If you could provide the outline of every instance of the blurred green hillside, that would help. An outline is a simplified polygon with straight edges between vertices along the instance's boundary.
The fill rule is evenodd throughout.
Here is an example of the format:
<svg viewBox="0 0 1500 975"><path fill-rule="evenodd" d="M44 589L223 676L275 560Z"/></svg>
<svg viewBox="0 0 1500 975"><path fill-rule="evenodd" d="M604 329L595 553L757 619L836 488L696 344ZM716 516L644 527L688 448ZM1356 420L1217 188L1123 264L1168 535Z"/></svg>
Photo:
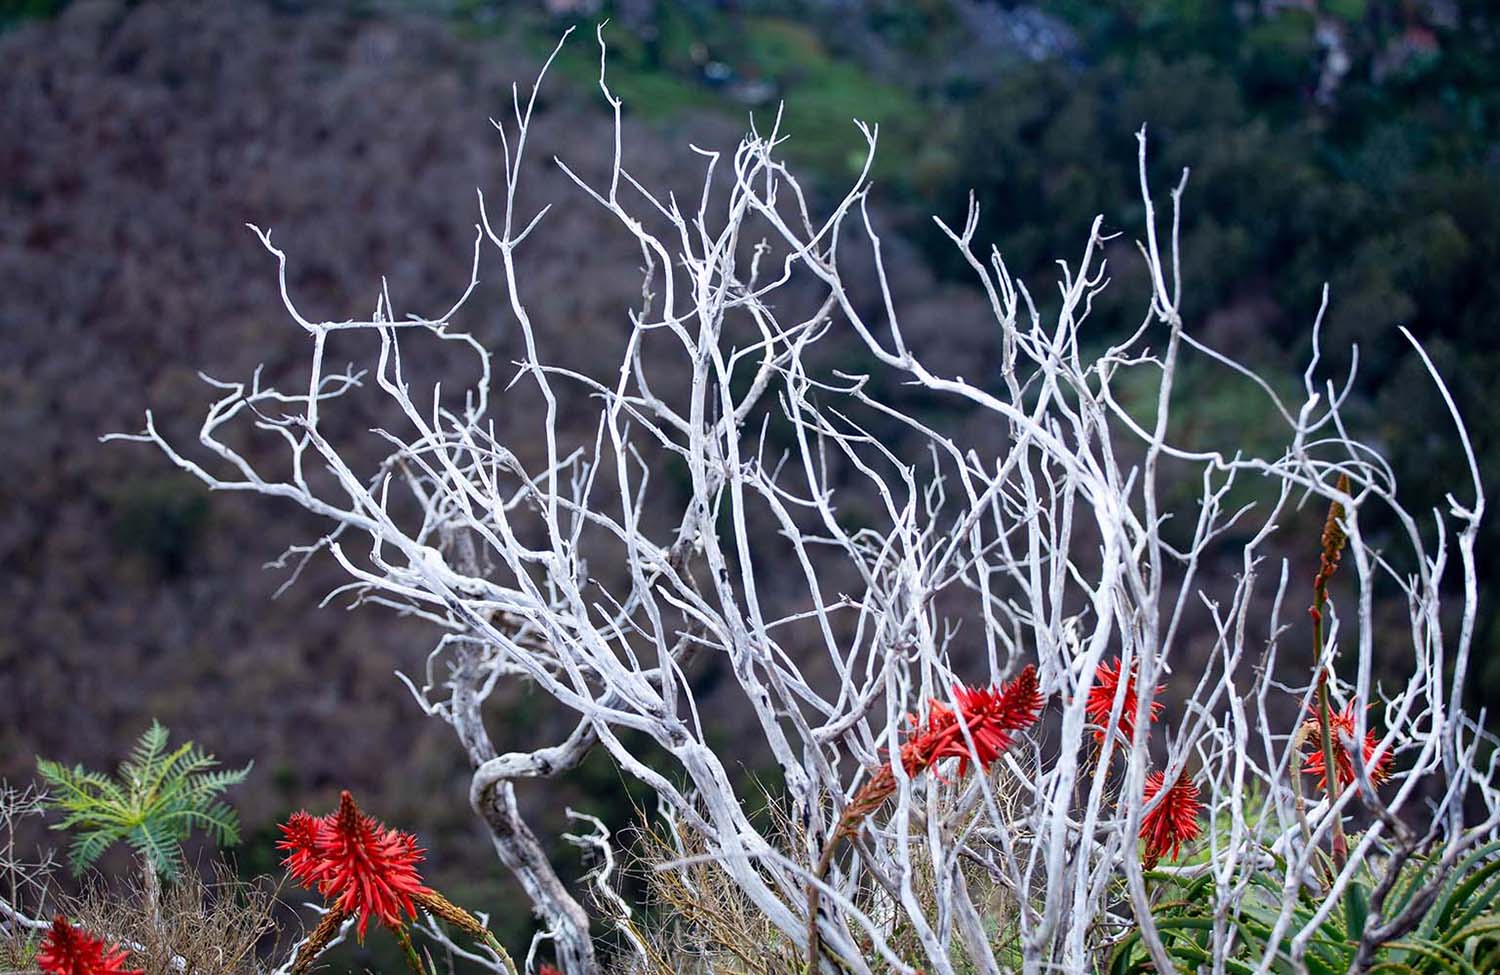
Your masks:
<svg viewBox="0 0 1500 975"><path fill-rule="evenodd" d="M1152 179L1160 197L1190 167L1182 235L1189 328L1297 390L1323 285L1330 288L1321 379L1343 381L1357 345L1360 397L1352 409L1395 467L1412 511L1445 507L1449 490L1468 500L1466 470L1445 407L1398 328L1407 327L1431 354L1464 409L1487 482L1500 485L1500 403L1486 394L1500 371L1500 33L1493 10L1441 0L1361 0L1200 3L1189 0L1080 0L1034 5L946 0L867 0L860 2L629 3L621 0L534 25L547 38L561 19L590 29L600 16L612 16L610 74L627 104L648 115L709 106L767 123L784 98L787 153L838 185L859 161L851 118L880 123L879 199L933 267L952 280L966 280L967 269L928 215L959 221L972 189L983 207L979 239L997 243L1010 266L1045 296L1054 258L1074 253L1096 213L1122 235L1112 290L1090 320L1100 342L1135 322L1145 292L1128 244L1140 227L1134 133L1147 125ZM1242 396L1200 381L1193 386L1204 444L1260 435ZM1500 709L1500 628L1488 612L1476 645L1475 703ZM1479 546L1481 576L1500 582L1500 521L1491 519ZM568 53L571 77L591 83L598 69L592 44Z"/></svg>

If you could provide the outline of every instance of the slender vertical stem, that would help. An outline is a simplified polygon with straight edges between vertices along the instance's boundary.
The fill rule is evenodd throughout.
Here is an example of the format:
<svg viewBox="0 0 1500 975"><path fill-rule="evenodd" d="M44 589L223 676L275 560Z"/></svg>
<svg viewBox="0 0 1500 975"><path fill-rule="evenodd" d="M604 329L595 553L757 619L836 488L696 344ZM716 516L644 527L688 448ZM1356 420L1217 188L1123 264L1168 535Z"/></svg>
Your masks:
<svg viewBox="0 0 1500 975"><path fill-rule="evenodd" d="M1321 538L1322 551L1319 571L1314 582L1314 601L1309 610L1313 625L1313 643L1317 689L1317 714L1324 771L1325 790L1329 803L1329 815L1334 817L1332 825L1332 856L1335 876L1341 872L1347 860L1348 848L1341 817L1334 810L1339 788L1332 731L1330 692L1328 685L1328 673L1332 666L1333 648L1325 645L1323 623L1327 597L1327 582L1337 569L1347 536L1339 522L1344 515L1343 505L1336 500L1331 503ZM1341 474L1336 485L1341 492L1348 493L1350 486L1348 476Z"/></svg>
<svg viewBox="0 0 1500 975"><path fill-rule="evenodd" d="M1304 843L1310 847L1312 843L1310 826L1306 814L1306 799L1304 793L1302 779L1303 749L1310 733L1306 723L1300 723L1297 731L1293 734L1289 772L1294 794L1294 811L1302 832Z"/></svg>
<svg viewBox="0 0 1500 975"><path fill-rule="evenodd" d="M1343 828L1342 817L1333 810L1339 790L1332 737L1330 695L1327 678L1327 667L1331 661L1325 663L1322 657L1323 631L1321 610L1322 602L1321 597L1315 607L1319 610L1313 614L1314 640L1318 670L1317 685L1317 708L1320 739L1324 770L1325 788L1333 821L1332 830L1332 853L1335 873L1341 872L1347 859L1347 841Z"/></svg>
<svg viewBox="0 0 1500 975"><path fill-rule="evenodd" d="M408 965L416 975L429 975L423 966L407 931L403 927L393 926L391 930L404 952Z"/></svg>
<svg viewBox="0 0 1500 975"><path fill-rule="evenodd" d="M806 975L813 975L817 970L821 946L818 928L819 898L819 884L826 879L833 857L845 834L845 830L850 824L843 821L848 818L847 812L833 833L826 842L814 871L814 878L808 885L808 933L808 947Z"/></svg>
<svg viewBox="0 0 1500 975"><path fill-rule="evenodd" d="M149 856L141 856L143 904L149 929L149 943L154 951L161 946L164 927L161 912L161 897L160 880L154 864Z"/></svg>
<svg viewBox="0 0 1500 975"><path fill-rule="evenodd" d="M506 949L490 931L484 930L483 939L485 943L500 959L510 975L518 975L518 970L514 961Z"/></svg>

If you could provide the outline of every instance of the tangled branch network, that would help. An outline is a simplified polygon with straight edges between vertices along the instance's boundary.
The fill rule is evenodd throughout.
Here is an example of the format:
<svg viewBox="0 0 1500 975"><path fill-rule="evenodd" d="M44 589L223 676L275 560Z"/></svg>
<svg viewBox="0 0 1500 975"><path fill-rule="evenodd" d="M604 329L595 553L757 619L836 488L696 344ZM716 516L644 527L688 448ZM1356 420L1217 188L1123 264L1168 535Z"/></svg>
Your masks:
<svg viewBox="0 0 1500 975"><path fill-rule="evenodd" d="M1345 429L1348 387L1318 380L1317 322L1299 404L1196 337L1182 317L1178 226L1186 173L1160 217L1147 184L1144 129L1139 158L1150 301L1134 333L1087 354L1083 326L1106 280L1099 220L1043 313L1025 286L976 244L977 204L958 228L938 222L987 298L1000 351L982 381L934 372L904 329L868 204L877 130L860 125L868 150L861 176L823 217L778 155L779 133L748 135L730 157L703 151L702 195L688 207L637 182L621 164L621 104L605 81L602 40L599 86L614 116L613 161L600 182L566 173L640 247L645 279L616 371L594 377L547 364L537 350L555 323L535 320L515 257L544 219L516 208L537 94L520 92L499 132L505 167L500 205L481 197L470 286L443 316L397 320L384 289L369 321L310 321L286 292L287 257L256 230L280 266L285 309L312 342L307 384L291 390L224 381L192 451L168 441L151 419L137 436L210 487L285 498L328 521L327 535L294 555L329 554L349 577L341 593L429 620L437 635L424 672L403 678L426 715L449 724L474 767L469 800L542 919L542 935L569 975L600 970L594 935L613 923L643 969L659 949L622 899L564 885L517 808L517 780L558 775L598 748L653 791L674 855L654 864L659 872L711 869L767 933L764 951L830 972L1093 971L1129 940L1158 972L1181 970L1159 913L1162 885L1202 881L1204 971L1303 969L1324 921L1357 886L1368 900L1357 966L1415 924L1412 898L1386 898L1400 870L1420 858L1435 886L1496 832L1500 803L1482 732L1460 707L1478 601L1473 545L1485 502L1466 432L1451 398L1454 449L1467 453L1474 483L1455 487L1446 511L1407 513L1381 456ZM1273 456L1190 449L1180 441L1173 382L1190 357L1253 389L1286 434ZM501 681L528 680L577 722L555 747L502 753L481 718ZM1285 666L1287 632L1305 632L1298 572L1278 551L1318 553L1280 530L1306 508L1330 512L1324 548L1343 590L1318 594L1316 664ZM490 352L457 324L491 252L525 352L510 388L494 393ZM360 471L324 421L371 378L403 419L383 437L385 462ZM401 355L418 332L477 362L479 380L461 396L411 388ZM716 715L738 708L757 741L728 753L711 745L694 668L717 657ZM496 436L493 403L524 390L540 399L532 464ZM758 749L781 773L773 823L752 814L740 760ZM590 437L567 441L557 403L562 386L581 385L597 406ZM379 343L368 372L331 368L324 351L337 333L359 333ZM238 446L244 424L282 439L290 465L273 476ZM1273 886L1264 939L1251 946L1236 919ZM1407 678L1392 695L1375 682L1376 655ZM1407 626L1376 625L1376 606L1405 608ZM1155 694L1170 681L1178 702L1164 712ZM1201 578L1209 557L1221 567L1212 593ZM1379 548L1362 529L1379 514ZM587 843L609 849L602 822ZM856 295L850 265L871 287ZM1248 485L1257 503L1230 503Z"/></svg>

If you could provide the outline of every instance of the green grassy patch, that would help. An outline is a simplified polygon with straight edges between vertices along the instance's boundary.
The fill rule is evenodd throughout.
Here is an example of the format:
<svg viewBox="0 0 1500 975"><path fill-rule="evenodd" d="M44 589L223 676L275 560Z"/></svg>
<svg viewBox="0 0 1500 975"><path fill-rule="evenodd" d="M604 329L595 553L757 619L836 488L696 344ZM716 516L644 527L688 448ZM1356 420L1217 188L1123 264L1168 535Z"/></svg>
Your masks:
<svg viewBox="0 0 1500 975"><path fill-rule="evenodd" d="M830 52L814 28L788 17L758 17L697 19L683 13L664 16L651 43L627 31L606 29L607 82L627 113L652 120L669 120L689 111L713 111L748 123L752 115L760 132L769 133L780 103L783 107L780 134L788 138L781 150L790 161L831 182L842 182L857 174L864 161L865 145L854 120L880 125L880 151L876 164L876 178L905 181L914 160L932 145L925 132L929 114L915 94L897 85L882 82L858 64ZM557 77L578 88L594 88L599 76L599 53L590 25L580 24L553 64ZM523 25L527 48L543 57L555 43L563 25L539 17ZM716 86L705 78L702 64L716 61L733 71L730 80ZM744 98L744 89L752 84L768 91L768 97L754 105Z"/></svg>

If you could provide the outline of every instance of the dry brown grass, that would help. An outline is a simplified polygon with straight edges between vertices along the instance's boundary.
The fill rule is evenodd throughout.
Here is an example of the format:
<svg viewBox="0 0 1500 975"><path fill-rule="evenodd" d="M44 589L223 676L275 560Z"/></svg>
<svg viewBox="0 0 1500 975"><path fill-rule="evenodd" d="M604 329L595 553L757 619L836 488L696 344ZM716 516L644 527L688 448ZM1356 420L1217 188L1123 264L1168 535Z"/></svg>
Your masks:
<svg viewBox="0 0 1500 975"><path fill-rule="evenodd" d="M34 857L22 855L18 850L17 835L25 822L42 816L43 794L34 788L20 789L0 780L0 898L21 912L40 916L48 900L53 863L49 850ZM0 972L24 971L30 969L40 935L0 913Z"/></svg>
<svg viewBox="0 0 1500 975"><path fill-rule="evenodd" d="M90 931L108 932L108 937L130 950L130 966L143 969L147 975L177 975L181 972L211 972L220 975L247 975L255 971L256 945L274 929L272 892L262 885L239 881L228 867L218 863L208 879L190 871L162 891L160 922L152 922L141 887L122 891L93 886L69 904L67 913L81 926Z"/></svg>
<svg viewBox="0 0 1500 975"><path fill-rule="evenodd" d="M641 813L631 839L628 871L645 885L647 921L634 928L649 949L646 964L634 953L624 954L614 968L618 975L803 975L807 965L800 949L771 926L716 861L703 855L706 851L690 829L668 826ZM1018 953L1014 923L1019 899L976 855L961 864L996 953L1002 960ZM915 932L900 920L902 912L889 910L890 895L872 883L858 892L855 901L869 916L891 918L882 934L898 955L919 966L923 953ZM930 916L936 907L936 874L921 842L911 852L914 890ZM780 850L804 849L804 835L777 802L770 802L770 838ZM989 782L1003 819L1018 823L1022 805L1015 778L1002 770ZM944 789L938 812L950 825L975 812L954 808L954 792ZM952 957L960 972L968 968L962 945L955 938ZM1009 840L1022 849L1032 838L1018 825ZM867 959L879 958L872 944L860 936ZM913 820L912 837L925 836L925 823ZM982 855L985 843L975 840L969 845Z"/></svg>
<svg viewBox="0 0 1500 975"><path fill-rule="evenodd" d="M7 932L6 936L0 940L0 975L15 975L15 973L29 973L35 970L33 961L39 938L27 936L20 932Z"/></svg>
<svg viewBox="0 0 1500 975"><path fill-rule="evenodd" d="M644 975L789 975L802 972L798 949L777 932L715 861L706 857L700 839L687 828L670 826L646 821L635 830L630 870L642 879L647 891L647 907L654 917L642 936L650 955L643 969L635 956L619 969ZM683 865L665 868L680 861Z"/></svg>

